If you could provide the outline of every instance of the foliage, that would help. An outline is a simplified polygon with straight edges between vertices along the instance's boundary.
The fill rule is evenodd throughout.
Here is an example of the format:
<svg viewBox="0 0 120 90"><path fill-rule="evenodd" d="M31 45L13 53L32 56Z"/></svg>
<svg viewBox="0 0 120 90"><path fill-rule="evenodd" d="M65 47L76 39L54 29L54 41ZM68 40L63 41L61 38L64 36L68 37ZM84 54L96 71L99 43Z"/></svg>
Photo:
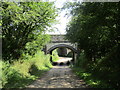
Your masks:
<svg viewBox="0 0 120 90"><path fill-rule="evenodd" d="M80 7L76 7L76 11L74 13L71 21L67 28L67 35L65 36L69 37L67 38L73 42L77 42L79 44L79 48L85 50L85 52L89 59L95 58L99 56L99 57L104 56L109 52L115 47L118 47L119 33L118 28L117 24L118 26L117 20L119 15L118 12L118 3L84 3L80 5L78 6ZM73 37L77 36L76 37L76 38Z"/></svg>
<svg viewBox="0 0 120 90"><path fill-rule="evenodd" d="M2 63L0 58L0 73L1 71L0 76L0 89L2 86Z"/></svg>
<svg viewBox="0 0 120 90"><path fill-rule="evenodd" d="M46 34L41 34L43 35L38 35L36 40L31 42L27 42L25 47L26 51L25 49L24 54L23 52L21 58L25 58L26 57L27 59L26 54L33 56L31 55L33 55L38 51L43 48L43 46L47 44L47 42L51 41L50 40L50 36Z"/></svg>
<svg viewBox="0 0 120 90"><path fill-rule="evenodd" d="M80 77L82 78L80 79L84 79L86 83L88 86L88 87L95 88L111 88L109 84L104 82L104 81L99 78L93 77L91 73L87 72L84 70L77 67L73 67L73 70L77 76L78 75Z"/></svg>
<svg viewBox="0 0 120 90"><path fill-rule="evenodd" d="M56 48L52 53L52 61L55 62L59 60L59 58L58 53Z"/></svg>
<svg viewBox="0 0 120 90"><path fill-rule="evenodd" d="M67 57L72 57L73 56L73 52L71 50L67 55Z"/></svg>
<svg viewBox="0 0 120 90"><path fill-rule="evenodd" d="M36 79L45 71L50 70L48 69L52 67L52 66L49 60L50 56L48 55L44 55L44 53L42 52L37 52L39 53L35 54L33 58L30 58L26 60L23 60L15 61L11 64L8 62L1 61L0 63L2 63L2 86L5 88L17 88L24 87L29 84L33 82L32 81Z"/></svg>
<svg viewBox="0 0 120 90"><path fill-rule="evenodd" d="M118 2L112 2L114 3L106 2L98 2L81 3L77 2L79 3L71 3L66 5L65 7L70 8L68 9L72 12L69 13L72 15L71 21L69 23L67 29L66 27L67 33L66 37L72 42L74 43L78 43L78 46L79 50L84 50L84 54L85 58L84 58L80 55L79 61L78 61L80 65L84 63L83 62L86 64L84 68L87 71L91 73L96 77L98 77L108 83L114 88L116 88L120 87L119 77L120 65L120 54L120 34L119 27L120 29L119 21L120 17L119 16L119 10L120 6Z"/></svg>
<svg viewBox="0 0 120 90"><path fill-rule="evenodd" d="M3 59L6 60L15 59L19 59L23 53L26 49L28 50L28 54L32 55L35 54L36 50L41 49L41 46L45 44L49 39L48 40L48 36L44 36L43 34L48 30L48 26L49 28L55 20L56 15L58 15L55 12L56 10L53 4L55 3L51 2L15 2L0 2L1 4L1 12L2 18L0 22L0 25L2 25L2 33L3 55ZM32 48L32 52L31 50Z"/></svg>
<svg viewBox="0 0 120 90"><path fill-rule="evenodd" d="M87 60L85 55L83 50L82 52L81 50L81 52L77 60L76 65L77 66L78 66L85 69L86 67Z"/></svg>

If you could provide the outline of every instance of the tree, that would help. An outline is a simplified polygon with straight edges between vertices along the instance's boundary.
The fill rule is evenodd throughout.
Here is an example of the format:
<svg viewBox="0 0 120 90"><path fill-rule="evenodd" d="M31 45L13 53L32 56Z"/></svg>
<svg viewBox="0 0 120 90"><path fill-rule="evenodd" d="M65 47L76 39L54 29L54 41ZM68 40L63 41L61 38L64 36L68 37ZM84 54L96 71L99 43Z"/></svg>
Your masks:
<svg viewBox="0 0 120 90"><path fill-rule="evenodd" d="M55 18L57 14L56 13L55 14L56 10L53 4L55 3L45 2L17 2L19 3L11 2L1 2L2 6L1 5L2 12L1 10L2 15L2 19L1 23L2 27L3 51L3 59L7 59L5 60L12 59L18 59L21 55L25 49L26 45L29 42L34 42L39 43L35 40L38 40L40 44L42 40L45 40L44 37L43 33L46 32L48 27L50 27L55 20ZM40 45L38 43L36 47ZM34 46L33 44L33 46L32 49ZM42 42L43 43L44 43L43 41Z"/></svg>
<svg viewBox="0 0 120 90"><path fill-rule="evenodd" d="M74 43L78 43L80 49L84 50L85 55L87 59L87 62L85 63L87 68L86 70L95 74L96 74L97 72L99 77L101 75L103 79L105 78L107 82L112 83L110 84L114 87L119 87L120 83L117 79L119 76L118 74L120 66L118 63L120 63L119 57L120 59L119 51L120 53L120 40L119 21L119 14L120 6L118 2L112 2L114 3L106 2L102 2L96 3L98 2L81 3L81 5L78 1L78 3L73 3L72 7L69 5L67 5L67 8L70 8L71 12L72 18L66 30L67 30L67 36L66 34L67 39Z"/></svg>
<svg viewBox="0 0 120 90"><path fill-rule="evenodd" d="M73 16L71 21L67 28L67 35L65 36L69 37L67 38L73 42L77 42L80 46L80 48L84 49L89 56L92 51L92 54L96 54L97 55L99 51L99 55L101 53L103 56L107 54L110 50L112 50L111 48L118 44L117 38L120 36L116 34L119 33L117 23L118 25L118 15L119 17L118 10L118 3L83 3L80 5L81 4L76 4L77 6L73 8L72 13ZM77 38L74 38L75 37Z"/></svg>

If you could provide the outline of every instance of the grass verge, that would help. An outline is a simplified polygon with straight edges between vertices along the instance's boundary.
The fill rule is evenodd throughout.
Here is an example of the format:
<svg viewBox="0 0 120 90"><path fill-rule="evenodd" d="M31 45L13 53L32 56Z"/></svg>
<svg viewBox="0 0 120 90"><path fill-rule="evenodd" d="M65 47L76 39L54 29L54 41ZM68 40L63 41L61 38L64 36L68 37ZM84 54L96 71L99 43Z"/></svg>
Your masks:
<svg viewBox="0 0 120 90"><path fill-rule="evenodd" d="M36 53L34 57L31 57L27 59L15 61L14 60L12 64L11 64L8 62L4 61L0 61L0 62L2 65L2 77L0 78L2 82L2 87L0 87L1 88L10 89L14 88L21 89L19 88L24 88L30 84L35 80L39 78L40 78L41 75L45 72L49 70L52 66L50 62L50 55L44 55L44 53L43 52L40 52Z"/></svg>
<svg viewBox="0 0 120 90"><path fill-rule="evenodd" d="M76 67L72 67L73 72L79 77L85 81L87 85L91 88L110 88L111 90L111 87L103 81L98 78L97 78L93 76L92 75L90 72L86 72L86 71L80 68ZM115 90L114 88L113 90Z"/></svg>

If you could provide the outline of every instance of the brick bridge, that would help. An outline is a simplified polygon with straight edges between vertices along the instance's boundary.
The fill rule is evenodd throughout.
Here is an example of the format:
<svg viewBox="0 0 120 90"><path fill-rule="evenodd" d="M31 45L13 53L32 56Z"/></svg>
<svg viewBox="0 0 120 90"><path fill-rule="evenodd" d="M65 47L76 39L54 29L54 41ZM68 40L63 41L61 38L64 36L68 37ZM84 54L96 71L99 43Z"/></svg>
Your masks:
<svg viewBox="0 0 120 90"><path fill-rule="evenodd" d="M58 53L62 55L62 54L66 54L70 51L72 51L73 55L72 56L74 63L76 61L77 53L78 55L77 44L75 43L70 43L66 38L65 40L65 35L61 34L63 35L59 34L55 34L57 35L51 35L51 41L45 46L44 50L46 54L51 54L52 56L52 51L58 48L60 52Z"/></svg>

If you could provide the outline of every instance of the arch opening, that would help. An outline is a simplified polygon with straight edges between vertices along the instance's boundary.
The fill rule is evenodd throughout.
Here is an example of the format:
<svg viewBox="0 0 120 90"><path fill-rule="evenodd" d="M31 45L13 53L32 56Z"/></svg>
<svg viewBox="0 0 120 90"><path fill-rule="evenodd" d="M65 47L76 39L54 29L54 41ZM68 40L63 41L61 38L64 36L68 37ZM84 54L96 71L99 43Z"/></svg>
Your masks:
<svg viewBox="0 0 120 90"><path fill-rule="evenodd" d="M74 64L76 58L76 54L78 53L77 50L75 48L69 45L65 45L65 44L59 44L59 45L56 45L52 47L47 52L47 53L52 55L52 51L56 49L59 49L59 50L64 51L65 54L66 50L68 50L68 49L71 50L72 53L72 57L71 58L73 58L71 60L68 60L66 63L65 62L63 63L63 62L59 62L59 66L61 64L61 65L70 65L70 64ZM56 65L57 64L58 65L58 63L55 62L53 62L53 60L52 60L52 56L51 56L50 60L53 65L55 64ZM67 49L65 50L65 49ZM62 54L62 53L61 53ZM66 55L65 55L66 56ZM64 56L63 56L64 57Z"/></svg>
<svg viewBox="0 0 120 90"><path fill-rule="evenodd" d="M71 50L76 53L78 53L78 51L74 48L72 46L64 44L58 44L60 45L56 45L52 47L48 50L47 49L47 54L51 54L49 53L57 48L67 48Z"/></svg>

